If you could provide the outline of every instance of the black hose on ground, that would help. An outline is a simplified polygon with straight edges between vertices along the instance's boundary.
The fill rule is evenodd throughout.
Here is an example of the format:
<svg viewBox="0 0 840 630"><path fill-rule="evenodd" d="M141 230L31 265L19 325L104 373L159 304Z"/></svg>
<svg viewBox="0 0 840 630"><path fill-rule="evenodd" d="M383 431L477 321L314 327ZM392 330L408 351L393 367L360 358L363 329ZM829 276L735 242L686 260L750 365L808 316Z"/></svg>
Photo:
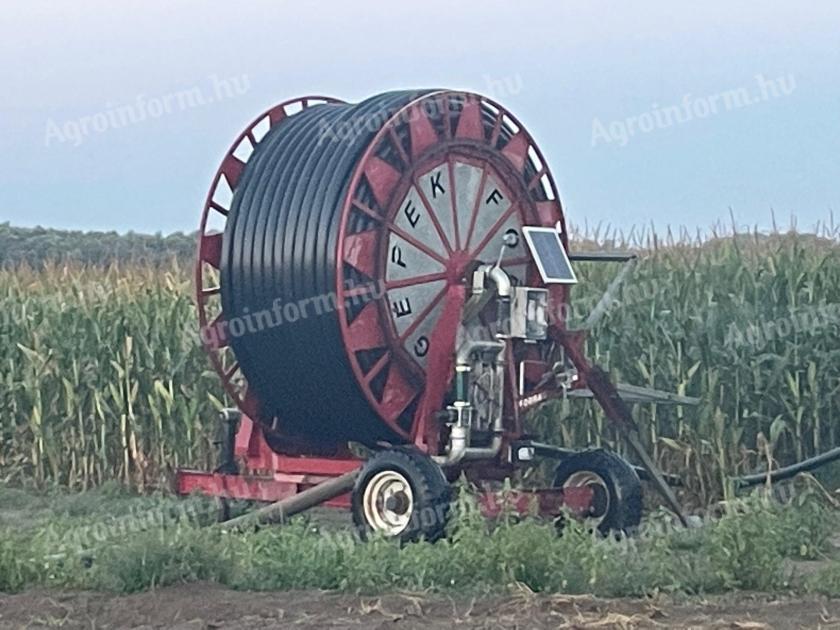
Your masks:
<svg viewBox="0 0 840 630"><path fill-rule="evenodd" d="M771 471L756 473L736 478L734 480L738 488L747 488L767 482L769 477L770 484L791 478L800 473L810 471L837 460L840 460L840 446L819 455L788 466Z"/></svg>

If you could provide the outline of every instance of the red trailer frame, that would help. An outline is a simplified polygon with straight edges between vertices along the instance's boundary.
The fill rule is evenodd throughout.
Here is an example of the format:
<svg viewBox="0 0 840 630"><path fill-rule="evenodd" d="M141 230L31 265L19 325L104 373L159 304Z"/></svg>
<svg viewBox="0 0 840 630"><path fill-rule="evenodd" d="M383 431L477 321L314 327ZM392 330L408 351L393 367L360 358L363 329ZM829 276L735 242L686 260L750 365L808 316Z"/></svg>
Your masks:
<svg viewBox="0 0 840 630"><path fill-rule="evenodd" d="M350 456L344 457L321 457L281 455L272 450L266 441L262 427L247 416L236 414L232 418L229 411L223 421L228 424L233 441L228 453L222 453L222 463L215 472L185 469L176 471L175 486L176 492L181 495L200 494L225 500L244 500L271 503L287 499L321 483L361 468L364 460ZM566 508L578 516L584 516L590 508L593 493L589 488L569 488L565 493L559 489L516 490L504 495L498 492L484 491L478 494L483 513L490 518L497 517L506 507L524 515L532 512L535 505L540 514L547 517L559 517ZM346 509L350 508L350 493L323 502L324 507ZM244 463L244 473L232 472L238 461Z"/></svg>

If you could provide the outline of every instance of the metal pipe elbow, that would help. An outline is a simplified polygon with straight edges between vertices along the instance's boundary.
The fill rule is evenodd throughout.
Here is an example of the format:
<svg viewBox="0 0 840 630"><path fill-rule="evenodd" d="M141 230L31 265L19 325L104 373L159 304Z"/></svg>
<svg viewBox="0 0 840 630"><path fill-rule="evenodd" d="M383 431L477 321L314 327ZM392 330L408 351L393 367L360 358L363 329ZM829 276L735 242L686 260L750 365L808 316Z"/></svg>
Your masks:
<svg viewBox="0 0 840 630"><path fill-rule="evenodd" d="M496 286L499 297L506 298L510 298L512 294L512 284L509 276L500 266L495 265L487 271L488 277L493 281Z"/></svg>

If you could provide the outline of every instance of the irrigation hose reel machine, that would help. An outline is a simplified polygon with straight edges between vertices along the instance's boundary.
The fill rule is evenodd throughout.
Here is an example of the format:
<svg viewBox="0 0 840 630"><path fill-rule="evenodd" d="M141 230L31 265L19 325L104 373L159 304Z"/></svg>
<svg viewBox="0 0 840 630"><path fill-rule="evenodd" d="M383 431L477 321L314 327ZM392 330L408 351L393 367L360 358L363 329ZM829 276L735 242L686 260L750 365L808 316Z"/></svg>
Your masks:
<svg viewBox="0 0 840 630"><path fill-rule="evenodd" d="M629 529L639 522L641 510L640 474L652 480L679 517L685 520L674 495L640 443L625 400L692 402L635 387L621 392L583 354L586 330L568 330L566 323L575 260L632 261L628 255L569 253L564 213L552 175L535 141L509 111L486 97L458 91L391 91L352 105L326 97L306 97L282 103L255 120L233 143L214 179L201 220L196 282L202 341L237 411L228 411L220 467L212 472L179 470L177 482L180 493L198 491L225 499L294 500L297 511L320 503L351 508L360 528L403 538L442 534L451 482L462 474L482 488L481 503L488 514L502 508L493 484L543 456L560 460L552 488L517 491L513 502L524 512L536 501L542 513L557 516L564 506L608 529ZM525 434L522 417L531 408L565 395L592 396L621 431L642 465L636 468L615 454L600 450L571 451L534 441ZM430 511L439 518L419 518Z"/></svg>

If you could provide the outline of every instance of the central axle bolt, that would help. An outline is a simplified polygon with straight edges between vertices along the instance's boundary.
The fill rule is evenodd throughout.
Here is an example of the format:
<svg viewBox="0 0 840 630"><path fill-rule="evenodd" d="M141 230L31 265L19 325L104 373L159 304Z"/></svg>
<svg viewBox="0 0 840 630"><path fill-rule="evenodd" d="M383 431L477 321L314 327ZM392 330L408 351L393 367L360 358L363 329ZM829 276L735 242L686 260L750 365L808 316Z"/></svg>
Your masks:
<svg viewBox="0 0 840 630"><path fill-rule="evenodd" d="M400 491L389 496L385 501L385 507L387 510L395 513L401 515L405 514L408 510L409 502L408 498L405 492Z"/></svg>

